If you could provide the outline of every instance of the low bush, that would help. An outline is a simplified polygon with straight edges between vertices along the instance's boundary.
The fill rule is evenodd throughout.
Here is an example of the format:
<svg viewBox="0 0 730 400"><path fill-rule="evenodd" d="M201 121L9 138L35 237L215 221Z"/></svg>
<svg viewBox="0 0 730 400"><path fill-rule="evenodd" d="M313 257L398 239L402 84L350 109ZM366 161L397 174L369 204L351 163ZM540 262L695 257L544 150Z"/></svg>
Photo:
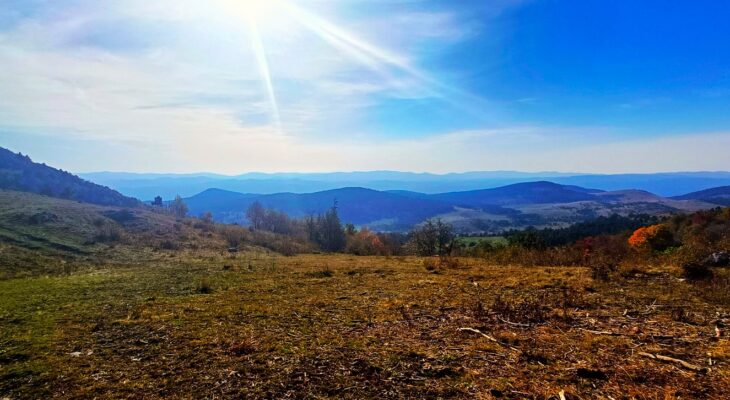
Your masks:
<svg viewBox="0 0 730 400"><path fill-rule="evenodd" d="M210 281L206 279L201 279L203 280L198 281L196 285L195 291L198 293L203 294L208 294L213 293L214 290L212 285Z"/></svg>
<svg viewBox="0 0 730 400"><path fill-rule="evenodd" d="M329 278L334 276L334 272L328 267L327 267L322 268L322 269L305 273L306 276L312 278Z"/></svg>
<svg viewBox="0 0 730 400"><path fill-rule="evenodd" d="M439 266L439 264L436 259L429 257L423 259L422 263L425 269L430 272L437 270Z"/></svg>
<svg viewBox="0 0 730 400"><path fill-rule="evenodd" d="M709 279L713 277L713 273L708 266L702 263L690 263L682 265L683 273L683 277L689 280L694 281L701 280L705 280Z"/></svg>
<svg viewBox="0 0 730 400"><path fill-rule="evenodd" d="M159 248L165 250L177 250L180 248L180 244L178 242L168 239L164 239L166 240L162 240L159 244Z"/></svg>
<svg viewBox="0 0 730 400"><path fill-rule="evenodd" d="M495 300L489 310L500 319L509 322L527 324L538 324L546 322L549 317L546 305L549 304L546 293L540 293L531 297L519 299L506 299L500 295Z"/></svg>
<svg viewBox="0 0 730 400"><path fill-rule="evenodd" d="M439 258L439 265L444 268L448 268L453 269L460 267L461 264L459 259L455 257L443 256Z"/></svg>
<svg viewBox="0 0 730 400"><path fill-rule="evenodd" d="M112 243L121 241L124 235L124 230L120 226L115 223L107 222L102 220L101 224L97 227L97 231L93 238L95 242L106 243Z"/></svg>

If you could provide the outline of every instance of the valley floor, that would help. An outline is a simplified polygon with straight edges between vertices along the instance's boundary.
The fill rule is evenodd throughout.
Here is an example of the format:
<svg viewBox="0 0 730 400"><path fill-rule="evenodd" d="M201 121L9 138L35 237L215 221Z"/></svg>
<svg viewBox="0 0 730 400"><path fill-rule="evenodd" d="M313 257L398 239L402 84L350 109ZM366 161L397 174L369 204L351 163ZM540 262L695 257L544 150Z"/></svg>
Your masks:
<svg viewBox="0 0 730 400"><path fill-rule="evenodd" d="M483 265L477 260L463 259L446 267L420 258L384 258L337 255L306 255L284 257L264 252L240 254L158 252L142 265L104 266L63 276L0 280L0 398L371 398L558 399L562 390L565 398L722 399L730 392L730 342L726 336L716 337L715 324L729 317L727 295L678 280L676 271L663 270L625 271L622 277L606 281L595 280L583 268L533 268ZM686 365L649 357L644 353L685 361Z"/></svg>

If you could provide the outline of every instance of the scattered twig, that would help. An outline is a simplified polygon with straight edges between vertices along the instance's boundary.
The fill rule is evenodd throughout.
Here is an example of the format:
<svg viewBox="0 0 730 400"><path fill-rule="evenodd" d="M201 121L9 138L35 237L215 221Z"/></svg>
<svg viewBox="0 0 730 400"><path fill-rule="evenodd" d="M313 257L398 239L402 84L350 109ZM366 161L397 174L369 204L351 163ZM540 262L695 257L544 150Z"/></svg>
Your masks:
<svg viewBox="0 0 730 400"><path fill-rule="evenodd" d="M594 334L598 335L617 336L627 336L626 334L615 332L605 331L601 331L591 330L583 328L579 328L580 330Z"/></svg>
<svg viewBox="0 0 730 400"><path fill-rule="evenodd" d="M673 363L677 364L687 369L702 373L706 373L710 371L710 369L705 367L701 367L687 362L682 360L670 357L657 354L652 354L644 352L637 353L641 356L661 361Z"/></svg>
<svg viewBox="0 0 730 400"><path fill-rule="evenodd" d="M662 335L648 334L649 337L656 340L666 340L675 339L675 336L671 335Z"/></svg>
<svg viewBox="0 0 730 400"><path fill-rule="evenodd" d="M498 319L502 322L513 326L522 327L531 327L531 325L529 324L520 323L514 322L498 317Z"/></svg>
<svg viewBox="0 0 730 400"><path fill-rule="evenodd" d="M507 344L500 342L499 340L492 336L484 333L477 329L471 328L458 328L457 331L465 331L474 333L478 334L487 339L502 346L521 353L521 350Z"/></svg>

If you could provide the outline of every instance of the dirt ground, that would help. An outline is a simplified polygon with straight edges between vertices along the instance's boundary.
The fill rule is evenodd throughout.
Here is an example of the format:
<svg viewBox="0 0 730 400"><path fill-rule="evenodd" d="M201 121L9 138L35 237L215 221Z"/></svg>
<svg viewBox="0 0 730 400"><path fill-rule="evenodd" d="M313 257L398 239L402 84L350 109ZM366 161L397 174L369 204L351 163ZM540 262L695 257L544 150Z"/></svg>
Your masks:
<svg viewBox="0 0 730 400"><path fill-rule="evenodd" d="M617 272L605 280L594 280L588 270L574 267L550 268L486 265L475 259L451 260L447 263L413 257L359 257L340 255L306 255L284 257L262 251L232 255L203 252L159 251L143 263L103 265L62 276L4 280L0 284L0 399L50 398L192 398L401 399L406 398L531 399L727 399L730 392L730 344L725 325L730 323L727 288L704 286L679 279L679 272L660 266Z"/></svg>

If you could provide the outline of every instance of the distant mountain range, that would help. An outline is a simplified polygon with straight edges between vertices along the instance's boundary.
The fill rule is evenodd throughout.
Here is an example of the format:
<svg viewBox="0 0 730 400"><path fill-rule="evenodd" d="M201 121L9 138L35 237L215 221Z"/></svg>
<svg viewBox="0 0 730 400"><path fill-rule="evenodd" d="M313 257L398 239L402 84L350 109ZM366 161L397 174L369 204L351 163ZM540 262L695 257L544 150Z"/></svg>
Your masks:
<svg viewBox="0 0 730 400"><path fill-rule="evenodd" d="M284 192L295 193L310 193L348 187L361 187L382 191L410 191L430 194L488 189L519 183L539 181L549 181L561 184L611 191L630 189L645 190L663 196L677 196L714 187L730 185L730 172L688 172L641 174L593 175L570 173L546 172L529 173L509 171L455 173L440 175L434 174L385 171L365 172L313 173L283 173L275 174L253 173L231 176L211 174L140 174L107 172L80 174L84 178L111 187L126 195L149 201L158 195L168 200L178 194L184 197L189 197L210 188L216 188L243 193L271 194Z"/></svg>
<svg viewBox="0 0 730 400"><path fill-rule="evenodd" d="M669 199L641 190L605 191L543 181L509 185L492 189L436 194L428 194L409 191L378 191L370 189L352 187L304 194L288 193L270 194L245 194L218 189L210 189L185 199L192 214L200 214L210 210L218 220L231 223L246 223L245 212L253 202L258 201L266 207L282 211L294 217L301 217L321 213L336 203L343 220L379 230L400 231L407 230L428 218L441 218L455 226L459 232L489 232L494 233L513 228L562 226L592 218L614 214L628 215L637 213L658 214L713 208L716 204L703 201L701 197L694 199Z"/></svg>
<svg viewBox="0 0 730 400"><path fill-rule="evenodd" d="M20 191L102 205L132 207L142 204L136 199L125 196L114 190L82 179L70 173L50 167L44 164L35 163L26 155L12 152L0 147L0 189Z"/></svg>
<svg viewBox="0 0 730 400"><path fill-rule="evenodd" d="M713 188L674 197L674 199L681 200L700 200L706 202L723 206L730 206L730 186L725 186L721 187Z"/></svg>
<svg viewBox="0 0 730 400"><path fill-rule="evenodd" d="M84 174L86 178L111 185L127 194L142 193L141 198L148 199L167 190L188 194L185 199L193 216L210 211L218 221L246 224L245 211L257 200L267 207L298 217L322 213L336 203L343 221L384 231L405 231L429 218L438 217L454 225L458 231L495 233L514 228L563 226L601 216L637 214L664 214L699 210L730 204L730 184L709 188L704 186L721 182L730 182L730 172L648 174L644 175L592 175L572 176L560 173L480 172L440 175L381 171L369 172L318 174L250 174L234 177L206 174L188 176L159 174L148 175L109 173ZM0 148L0 189L19 191L108 206L137 207L141 202L107 187L87 181L67 172L33 162L29 157ZM667 192L671 182L673 197L659 196L643 187L664 187ZM254 186L263 192L228 190L229 186L246 188ZM477 187L476 190L438 190L445 187ZM697 187L701 189L677 193L683 187ZM520 182L488 187L504 181L516 181ZM535 177L546 174L554 175L548 180ZM277 192L268 194L263 188ZM421 187L429 190L412 190Z"/></svg>

